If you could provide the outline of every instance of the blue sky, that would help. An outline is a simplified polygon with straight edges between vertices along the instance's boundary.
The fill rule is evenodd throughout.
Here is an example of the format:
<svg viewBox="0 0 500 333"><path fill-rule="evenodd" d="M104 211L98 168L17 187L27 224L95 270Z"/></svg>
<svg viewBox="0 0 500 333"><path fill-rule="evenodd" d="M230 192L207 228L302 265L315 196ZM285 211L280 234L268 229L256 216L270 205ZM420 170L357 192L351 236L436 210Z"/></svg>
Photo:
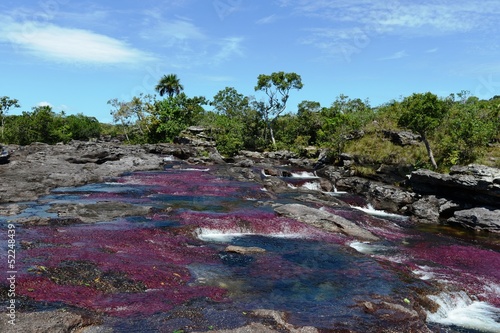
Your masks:
<svg viewBox="0 0 500 333"><path fill-rule="evenodd" d="M328 107L340 93L353 98L367 99L374 106L418 92L430 91L442 97L465 90L483 99L500 94L500 0L473 1L459 0L412 1L406 0L226 0L114 1L29 0L21 1L3 0L0 4L0 95L18 99L22 107L9 113L16 114L38 105L50 104L56 112L64 110L69 114L83 113L111 123L109 99L128 100L139 93L154 94L154 87L163 74L177 73L188 96L204 96L210 99L224 87L234 87L242 94L260 99L262 95L254 90L258 75L277 71L294 72L301 75L305 87L299 91L292 91L288 106L290 112L295 111L298 103L304 100L316 101Z"/></svg>

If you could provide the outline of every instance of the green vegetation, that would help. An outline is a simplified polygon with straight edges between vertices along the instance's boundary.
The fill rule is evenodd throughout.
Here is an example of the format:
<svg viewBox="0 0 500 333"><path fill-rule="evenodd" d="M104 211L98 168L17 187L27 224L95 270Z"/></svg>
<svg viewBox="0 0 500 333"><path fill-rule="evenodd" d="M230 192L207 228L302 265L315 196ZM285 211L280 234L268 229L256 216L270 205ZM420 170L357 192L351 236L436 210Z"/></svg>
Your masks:
<svg viewBox="0 0 500 333"><path fill-rule="evenodd" d="M255 91L265 94L261 100L239 93L235 88L227 87L221 90L210 100L202 96L190 97L183 92L184 88L175 74L165 75L160 79L155 89L159 95L138 95L129 101L109 100L114 124L101 124L94 118L80 114L67 116L64 112L55 113L47 106L36 107L19 115L7 115L10 109L20 107L18 101L5 96L0 99L1 135L3 143L27 144L37 141L49 143L67 142L73 139L86 140L102 136L121 137L128 143L145 143L172 142L191 125L204 126L206 134L213 138L220 153L229 157L244 149L257 151L287 149L306 156L312 147L328 149L331 159L339 159L343 153L351 154L358 164L352 167L355 173L370 175L382 164L403 166L407 168L427 167L445 171L454 165L476 162L500 167L500 95L487 100L481 100L465 91L442 98L430 93L418 93L374 107L367 101L340 94L327 108L314 101L302 101L295 110L285 111L291 91L301 89L303 85L300 75L295 73L275 72L269 75L262 74L258 76ZM408 130L420 136L422 143L415 142L404 146L393 143L387 132L395 133Z"/></svg>

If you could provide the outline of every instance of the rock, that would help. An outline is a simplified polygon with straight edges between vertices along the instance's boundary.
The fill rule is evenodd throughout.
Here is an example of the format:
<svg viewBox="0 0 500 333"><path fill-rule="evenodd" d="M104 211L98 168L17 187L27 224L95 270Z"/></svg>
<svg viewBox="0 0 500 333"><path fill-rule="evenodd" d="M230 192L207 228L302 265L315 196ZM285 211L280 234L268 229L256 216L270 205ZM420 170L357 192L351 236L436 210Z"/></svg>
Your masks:
<svg viewBox="0 0 500 333"><path fill-rule="evenodd" d="M226 252L232 252L242 254L251 254L262 253L266 252L266 250L262 248L256 247L246 247L230 245L231 246L227 246L225 249Z"/></svg>
<svg viewBox="0 0 500 333"><path fill-rule="evenodd" d="M77 186L92 182L104 181L108 177L117 176L125 172L153 170L162 170L163 158L157 154L149 153L151 146L136 146L107 143L99 143L74 141L66 145L40 145L36 144L20 147L12 153L10 163L0 167L0 176L2 180L0 184L0 202L14 202L35 200L41 195L48 194L52 188L63 186Z"/></svg>
<svg viewBox="0 0 500 333"><path fill-rule="evenodd" d="M221 330L212 330L206 331L203 333L279 333L279 331L270 328L260 323L251 323L251 324L241 327L233 329ZM199 332L197 333L201 333L203 332Z"/></svg>
<svg viewBox="0 0 500 333"><path fill-rule="evenodd" d="M109 221L120 217L133 216L143 216L149 214L153 208L149 206L137 205L121 202L105 201L90 204L80 203L63 204L63 203L54 205L46 211L58 214L59 219L70 219L72 218L77 219L84 223L92 223L104 221Z"/></svg>
<svg viewBox="0 0 500 333"><path fill-rule="evenodd" d="M263 154L258 152L248 151L243 150L239 152L242 156L244 156L248 158L257 159L262 159L265 157L262 155Z"/></svg>
<svg viewBox="0 0 500 333"><path fill-rule="evenodd" d="M389 139L392 143L400 146L417 145L422 141L422 139L420 135L407 131L398 131L384 130L383 133L385 137Z"/></svg>
<svg viewBox="0 0 500 333"><path fill-rule="evenodd" d="M339 179L336 183L338 189L347 191L361 195L365 197L372 204L374 208L394 213L404 214L408 211L409 205L413 203L415 199L415 194L397 186L389 185L359 177L348 177Z"/></svg>
<svg viewBox="0 0 500 333"><path fill-rule="evenodd" d="M294 153L286 150L282 150L280 151L266 152L262 155L264 155L264 157L272 159L283 160L292 158L296 158L298 156Z"/></svg>
<svg viewBox="0 0 500 333"><path fill-rule="evenodd" d="M327 192L332 192L334 189L334 187L332 183L328 180L324 178L320 178L319 181L321 190Z"/></svg>
<svg viewBox="0 0 500 333"><path fill-rule="evenodd" d="M365 240L378 240L378 238L369 231L364 229L352 222L342 217L323 210L318 209L299 204L286 204L275 207L275 211L279 214L295 219L302 222L330 232L340 233L360 239Z"/></svg>
<svg viewBox="0 0 500 333"><path fill-rule="evenodd" d="M247 168L254 166L255 162L247 158L236 163L235 166Z"/></svg>
<svg viewBox="0 0 500 333"><path fill-rule="evenodd" d="M455 210L460 209L461 206L457 203L443 198L439 198L433 195L425 196L419 199L412 204L410 209L413 214L420 222L429 223L437 223L441 220L447 218L451 216Z"/></svg>
<svg viewBox="0 0 500 333"><path fill-rule="evenodd" d="M85 318L80 315L70 312L58 310L59 311L50 311L26 313L18 312L16 313L15 330L11 330L12 325L7 322L9 318L5 315L0 317L0 332L46 333L90 332L90 330L84 330L90 328L93 323L93 319Z"/></svg>
<svg viewBox="0 0 500 333"><path fill-rule="evenodd" d="M180 133L179 136L174 139L174 143L186 145L191 145L199 147L215 147L215 142L211 136L205 133L207 129L203 127L199 126L190 126L185 130Z"/></svg>
<svg viewBox="0 0 500 333"><path fill-rule="evenodd" d="M500 233L500 209L494 210L487 209L483 207L478 207L470 209L457 211L453 214L453 217L448 220L448 222L461 225L461 226L466 228L475 230L484 231L484 230L496 233Z"/></svg>
<svg viewBox="0 0 500 333"><path fill-rule="evenodd" d="M291 324L286 321L286 313L280 311L263 309L259 309L252 312L253 315L259 317L270 318L275 321L276 325L279 327L283 327L289 331L287 332L294 333L317 333L319 332L316 328L307 326L298 328Z"/></svg>
<svg viewBox="0 0 500 333"><path fill-rule="evenodd" d="M486 205L500 208L500 184L496 183L500 176L500 169L477 165L471 165L464 167L453 167L449 174L442 174L428 170L422 169L412 172L409 181L409 183L415 192L423 194L432 194L442 197L455 200L459 202L472 203L479 205Z"/></svg>

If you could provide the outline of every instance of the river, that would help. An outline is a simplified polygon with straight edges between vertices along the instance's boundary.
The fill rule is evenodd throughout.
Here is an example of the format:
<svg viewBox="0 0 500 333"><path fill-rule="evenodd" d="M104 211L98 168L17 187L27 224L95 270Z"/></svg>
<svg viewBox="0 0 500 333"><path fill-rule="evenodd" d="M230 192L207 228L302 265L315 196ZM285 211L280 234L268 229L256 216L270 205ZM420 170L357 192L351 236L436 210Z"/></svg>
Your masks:
<svg viewBox="0 0 500 333"><path fill-rule="evenodd" d="M257 183L237 181L213 173L216 167L192 167L173 165L163 171L127 174L104 183L58 189L35 202L27 203L27 208L17 216L0 218L3 227L12 219L34 215L57 218L57 213L49 210L52 205L72 203L83 205L101 202L113 202L152 207L150 214L124 217L92 223L62 223L51 225L17 225L17 293L27 310L74 308L102 314L102 326L111 328L116 332L167 332L239 327L248 323L251 310L268 309L286 312L288 323L296 327L312 326L325 331L377 332L413 311L415 302L421 304L425 298L431 305L427 311L427 326L434 332L500 332L500 256L498 239L488 235L475 235L448 227L415 225L405 217L374 210L362 199L346 193L334 192L327 194L347 203L343 206L313 205L353 221L380 237L381 241L365 242L343 235L329 233L275 213L273 205L297 202L297 196L289 193L271 195ZM314 174L296 171L288 180L291 188L319 191ZM380 311L374 316L369 304L390 304L406 307L399 318L381 320ZM246 254L225 251L228 245L262 248L266 252ZM4 237L1 244L6 248L8 239Z"/></svg>

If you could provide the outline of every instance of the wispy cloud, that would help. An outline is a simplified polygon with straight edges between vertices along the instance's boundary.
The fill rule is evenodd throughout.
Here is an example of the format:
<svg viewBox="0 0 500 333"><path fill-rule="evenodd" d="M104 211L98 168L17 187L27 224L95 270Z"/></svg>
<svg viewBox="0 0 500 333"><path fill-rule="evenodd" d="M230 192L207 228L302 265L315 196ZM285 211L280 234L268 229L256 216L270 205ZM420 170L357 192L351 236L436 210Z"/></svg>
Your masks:
<svg viewBox="0 0 500 333"><path fill-rule="evenodd" d="M395 53L386 57L383 57L378 60L391 60L400 59L408 56L408 53L404 50L396 52Z"/></svg>
<svg viewBox="0 0 500 333"><path fill-rule="evenodd" d="M431 48L433 49L429 49L424 52L426 53L436 53L438 50L438 48Z"/></svg>
<svg viewBox="0 0 500 333"><path fill-rule="evenodd" d="M87 30L61 27L53 24L44 24L33 22L16 22L10 17L0 15L0 19L5 23L0 28L0 44L12 44L15 50L52 61L75 63L100 64L137 64L154 58L152 55L134 48L125 42L114 38Z"/></svg>
<svg viewBox="0 0 500 333"><path fill-rule="evenodd" d="M218 43L220 48L213 58L213 62L216 64L219 64L225 61L234 56L242 57L244 54L241 45L244 39L240 37L229 37L224 39Z"/></svg>
<svg viewBox="0 0 500 333"><path fill-rule="evenodd" d="M260 19L256 21L256 24L262 25L265 24L269 24L275 22L278 18L274 13L273 15L267 16Z"/></svg>
<svg viewBox="0 0 500 333"><path fill-rule="evenodd" d="M148 25L146 29L141 34L144 39L153 39L167 44L168 45L172 45L178 42L184 42L188 40L200 40L206 38L203 32L192 22L186 19L177 18L169 20L158 19L158 21Z"/></svg>
<svg viewBox="0 0 500 333"><path fill-rule="evenodd" d="M361 26L368 33L398 33L406 34L411 33L428 35L437 34L469 31L473 29L487 29L496 26L497 18L496 14L500 13L500 2L493 0L483 0L480 6L465 0L444 0L437 2L412 2L368 0L342 0L332 1L300 0L281 1L281 4L293 8L296 14L311 16L332 21Z"/></svg>

